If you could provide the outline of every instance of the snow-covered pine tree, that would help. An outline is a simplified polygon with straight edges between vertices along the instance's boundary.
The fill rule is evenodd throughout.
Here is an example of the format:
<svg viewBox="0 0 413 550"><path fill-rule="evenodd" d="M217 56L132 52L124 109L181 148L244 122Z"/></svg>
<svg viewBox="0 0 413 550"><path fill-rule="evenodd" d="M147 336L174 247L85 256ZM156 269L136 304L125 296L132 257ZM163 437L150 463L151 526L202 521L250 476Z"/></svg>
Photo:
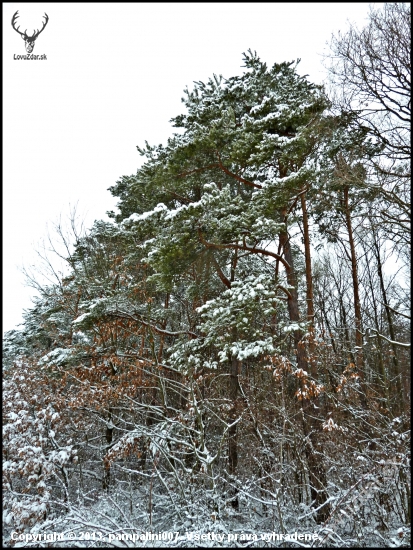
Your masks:
<svg viewBox="0 0 413 550"><path fill-rule="evenodd" d="M228 417L229 431L229 473L235 473L238 460L236 427L239 375L246 362L262 366L265 357L280 352L287 336L292 333L296 357L289 349L291 362L301 371L308 370L305 345L301 340L306 331L306 317L301 318L298 297L298 283L288 225L294 223L293 213L301 196L309 188L317 166L313 156L319 136L320 119L329 104L322 90L297 73L293 63L276 64L270 69L250 50L244 57L245 71L242 76L227 79L215 76L206 83L198 82L192 91L186 90L184 101L188 113L174 118L174 126L181 129L164 146L139 148L146 161L135 177L121 180L111 191L120 198L118 221L129 231L145 231L150 238L142 243L158 289L173 294L192 271L196 279L187 282L187 291L194 296L198 314L210 320L202 323L200 316L188 330L197 334L193 337L185 337L175 344L171 358L174 367L195 373L227 364L231 409ZM142 203L147 207L152 198L152 210L142 213L128 210ZM320 505L327 499L319 486L314 492L316 503Z"/></svg>

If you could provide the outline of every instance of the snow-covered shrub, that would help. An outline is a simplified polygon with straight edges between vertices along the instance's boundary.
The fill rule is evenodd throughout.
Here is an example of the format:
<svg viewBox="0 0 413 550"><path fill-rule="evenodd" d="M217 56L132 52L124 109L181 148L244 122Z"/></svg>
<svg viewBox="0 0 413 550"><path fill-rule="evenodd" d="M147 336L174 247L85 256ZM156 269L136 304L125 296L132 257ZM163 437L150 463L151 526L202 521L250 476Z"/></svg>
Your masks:
<svg viewBox="0 0 413 550"><path fill-rule="evenodd" d="M55 397L43 380L37 365L21 359L6 373L3 389L3 489L4 493L3 508L4 519L6 526L18 531L22 531L44 520L53 512L55 502L59 500L63 502L67 499L68 482L67 465L76 460L76 453L72 445L65 441L64 427Z"/></svg>

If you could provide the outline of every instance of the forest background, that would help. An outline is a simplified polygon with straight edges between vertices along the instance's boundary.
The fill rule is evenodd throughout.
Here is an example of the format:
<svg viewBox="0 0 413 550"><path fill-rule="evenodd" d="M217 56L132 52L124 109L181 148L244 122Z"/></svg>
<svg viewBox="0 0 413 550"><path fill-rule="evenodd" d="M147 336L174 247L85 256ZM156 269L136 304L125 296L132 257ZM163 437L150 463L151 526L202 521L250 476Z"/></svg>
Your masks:
<svg viewBox="0 0 413 550"><path fill-rule="evenodd" d="M410 389L409 351L410 171L410 6L400 2L370 10L368 25L334 36L326 62L330 72L329 88L311 83L291 61L266 65L252 49L244 53L241 75L226 78L216 75L185 90L185 113L171 119L176 130L165 145L138 147L144 161L135 174L123 177L109 189L118 202L108 221L97 221L88 231L79 226L74 211L67 228L59 222L47 246L67 266L64 274L57 270L52 255L41 254L48 285L31 271L25 273L40 295L25 313L22 328L7 332L4 341L4 543L10 545L10 533L61 531L80 527L110 533L132 530L222 532L318 532L322 546L407 545L410 520L409 425Z"/></svg>

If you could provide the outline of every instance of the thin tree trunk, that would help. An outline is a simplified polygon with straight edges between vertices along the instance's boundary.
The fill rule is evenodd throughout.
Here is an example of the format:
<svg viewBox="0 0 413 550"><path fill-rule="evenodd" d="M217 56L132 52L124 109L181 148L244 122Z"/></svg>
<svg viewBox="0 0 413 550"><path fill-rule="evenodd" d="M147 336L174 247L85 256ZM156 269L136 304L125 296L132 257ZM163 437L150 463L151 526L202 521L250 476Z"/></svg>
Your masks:
<svg viewBox="0 0 413 550"><path fill-rule="evenodd" d="M317 523L322 523L326 521L332 511L329 503L325 504L328 499L328 494L326 490L327 480L324 466L322 462L323 453L322 444L319 437L319 426L315 424L314 413L312 409L313 400L308 399L303 399L303 429L305 440L305 450L309 471L309 475L311 498L315 508L319 509L316 513L316 519Z"/></svg>
<svg viewBox="0 0 413 550"><path fill-rule="evenodd" d="M230 378L230 391L231 407L230 420L232 424L237 419L237 405L238 387L239 361L236 357L233 357L231 361ZM237 441L237 424L229 429L229 474L235 474L238 462Z"/></svg>
<svg viewBox="0 0 413 550"><path fill-rule="evenodd" d="M231 408L229 416L229 423L234 423L237 418L237 405L238 387L239 383L238 379L240 362L236 357L232 357L231 361L230 376L230 392ZM236 475L238 462L237 424L230 426L228 433L228 473L232 476ZM231 503L234 509L238 509L239 506L238 495L236 491L231 491L233 497Z"/></svg>
<svg viewBox="0 0 413 550"><path fill-rule="evenodd" d="M232 357L230 365L229 393L231 404L231 408L229 414L229 423L233 424L237 417L237 402L239 383L238 377L239 373L240 362L236 357ZM236 475L238 460L238 450L237 423L229 428L228 433L228 472L230 476ZM231 262L231 276L230 280L231 284L234 282L237 263L238 261L238 251L236 251ZM234 509L239 509L238 491L232 489L230 492L232 498L231 503ZM232 341L235 342L238 336L236 326L232 330Z"/></svg>
<svg viewBox="0 0 413 550"><path fill-rule="evenodd" d="M338 298L340 309L340 321L343 327L344 331L344 343L348 349L346 350L349 354L349 361L355 363L355 359L354 354L352 350L351 341L349 332L347 319L347 315L344 302L343 297L340 293L340 289L338 287Z"/></svg>
<svg viewBox="0 0 413 550"><path fill-rule="evenodd" d="M112 409L113 408L109 407L109 411L107 424L106 431L105 435L107 444L106 449L109 450L109 446L112 444L113 436L112 413ZM106 461L104 463L103 487L103 489L108 491L110 486L111 472L110 463Z"/></svg>
<svg viewBox="0 0 413 550"><path fill-rule="evenodd" d="M328 317L325 307L325 303L324 303L321 298L320 303L320 307L326 326L331 342L334 354L337 354L337 351L335 342L331 326Z"/></svg>
<svg viewBox="0 0 413 550"><path fill-rule="evenodd" d="M303 216L303 231L304 241L305 257L306 279L307 316L307 318L310 324L310 328L313 328L314 320L314 307L313 284L311 260L310 238L308 217L306 201L306 193L301 193L301 204Z"/></svg>
<svg viewBox="0 0 413 550"><path fill-rule="evenodd" d="M388 407L388 397L389 399L388 390L387 377L383 359L382 341L378 337L377 342L378 361L381 383L386 401ZM380 327L379 318L375 293L375 289L373 279L371 272L369 261L367 259L366 265L370 289L371 294L372 298L372 306L374 317L375 328L378 333L380 332Z"/></svg>
<svg viewBox="0 0 413 550"><path fill-rule="evenodd" d="M165 330L167 325L166 310L167 310L169 306L169 301L170 295L168 292L166 295L164 307L165 311L165 318L161 326L162 329ZM165 335L161 334L159 347L158 356L158 362L160 363L162 362L162 358L164 345L164 341Z"/></svg>
<svg viewBox="0 0 413 550"><path fill-rule="evenodd" d="M351 263L351 269L353 286L354 302L355 324L356 365L358 369L363 370L363 346L362 321L359 290L359 286L357 264L357 260L350 212L349 201L349 191L348 186L344 186L344 204L346 224L349 239Z"/></svg>
<svg viewBox="0 0 413 550"><path fill-rule="evenodd" d="M315 379L317 376L317 364L314 358L314 305L313 284L311 260L310 235L306 199L306 194L302 193L300 197L303 217L303 234L304 238L305 260L306 286L307 319L309 326L308 357L308 362L310 366L311 374Z"/></svg>
<svg viewBox="0 0 413 550"><path fill-rule="evenodd" d="M366 380L366 374L364 371L363 344L362 323L358 276L357 259L351 219L351 215L349 203L349 189L347 185L344 186L344 204L346 224L349 239L352 277L354 300L355 326L355 350L356 364L361 380L361 390L360 397L361 403L364 409L368 408L367 398L368 394Z"/></svg>
<svg viewBox="0 0 413 550"><path fill-rule="evenodd" d="M379 245L378 245L376 232L373 227L372 235L373 233L373 243L377 264L378 274L381 292L389 329L390 338L393 342L396 341L394 326L391 313L389 306L383 275L381 258ZM393 364L396 377L396 386L397 392L400 396L400 397L403 402L403 396L400 372L397 354L397 346L392 343L393 357Z"/></svg>

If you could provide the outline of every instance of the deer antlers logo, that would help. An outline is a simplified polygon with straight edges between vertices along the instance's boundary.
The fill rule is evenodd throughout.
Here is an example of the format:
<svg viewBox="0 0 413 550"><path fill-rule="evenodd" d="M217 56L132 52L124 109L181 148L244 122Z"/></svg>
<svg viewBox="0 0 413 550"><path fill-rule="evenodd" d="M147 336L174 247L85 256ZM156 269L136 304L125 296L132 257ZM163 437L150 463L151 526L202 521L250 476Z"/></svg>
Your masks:
<svg viewBox="0 0 413 550"><path fill-rule="evenodd" d="M28 54L32 53L35 45L35 41L46 26L48 22L49 18L45 12L44 16L45 20L41 29L34 32L32 36L27 36L27 28L24 33L19 30L20 26L16 28L16 21L19 16L17 10L12 19L11 23L14 30L19 33L25 42L25 47Z"/></svg>

